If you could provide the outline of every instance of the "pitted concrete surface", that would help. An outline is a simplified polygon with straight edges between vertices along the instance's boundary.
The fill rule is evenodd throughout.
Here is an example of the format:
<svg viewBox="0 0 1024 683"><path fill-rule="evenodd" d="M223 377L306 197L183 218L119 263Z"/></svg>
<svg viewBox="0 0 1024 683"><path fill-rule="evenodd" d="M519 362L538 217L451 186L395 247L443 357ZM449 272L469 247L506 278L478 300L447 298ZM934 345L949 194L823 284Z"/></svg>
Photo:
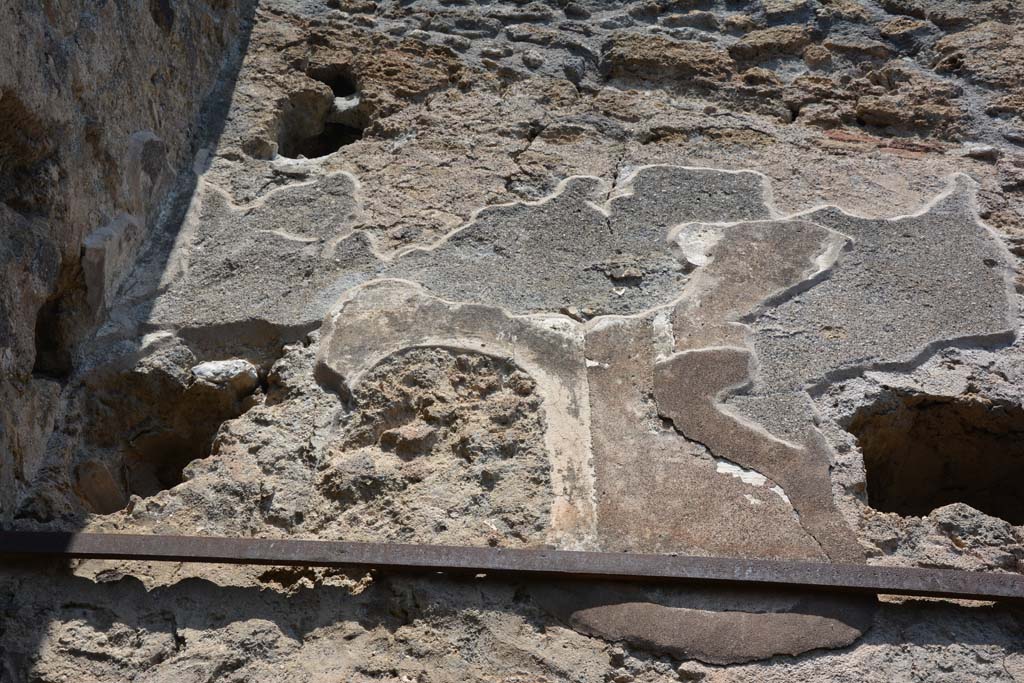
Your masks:
<svg viewBox="0 0 1024 683"><path fill-rule="evenodd" d="M514 313L561 312L581 320L607 314L636 314L677 299L693 265L677 256L678 248L667 239L668 227L703 220L737 221L769 216L762 198L764 180L756 174L661 166L640 168L613 187L599 178L569 178L553 194L536 202L484 208L470 221L429 247L408 249L388 256L373 248L373 239L352 229L360 217L353 178L336 173L277 191L248 205L234 206L223 192L211 187L197 197L190 226L164 280L169 292L157 299L153 323L262 320L276 324L298 324L326 313L325 292L337 292L375 277L416 281L443 299L497 305ZM252 290L280 293L264 301L250 299Z"/></svg>
<svg viewBox="0 0 1024 683"><path fill-rule="evenodd" d="M214 325L258 321L281 326L311 325L320 319L330 302L323 296L341 276L373 269L377 263L370 244L363 235L353 235L342 250L337 250L337 242L351 233L357 210L354 179L340 172L307 183L284 188L248 204L236 205L221 189L201 181L161 280L161 288L167 291L155 300L149 317L152 328Z"/></svg>

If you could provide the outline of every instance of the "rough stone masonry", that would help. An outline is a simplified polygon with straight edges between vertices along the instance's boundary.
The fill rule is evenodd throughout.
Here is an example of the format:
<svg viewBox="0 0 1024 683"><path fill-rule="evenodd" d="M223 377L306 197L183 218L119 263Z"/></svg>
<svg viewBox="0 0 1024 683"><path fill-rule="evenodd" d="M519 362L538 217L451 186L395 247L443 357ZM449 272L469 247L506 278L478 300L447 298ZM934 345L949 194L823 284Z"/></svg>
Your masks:
<svg viewBox="0 0 1024 683"><path fill-rule="evenodd" d="M488 0L0 0L0 441L0 523L11 529L330 539L662 553L1024 572L1024 346L1019 339L1024 238L1024 8L1009 0ZM329 681L458 682L1024 681L1024 610L993 603L636 585L385 576L325 570L87 560L64 565L5 561L0 570L0 681Z"/></svg>

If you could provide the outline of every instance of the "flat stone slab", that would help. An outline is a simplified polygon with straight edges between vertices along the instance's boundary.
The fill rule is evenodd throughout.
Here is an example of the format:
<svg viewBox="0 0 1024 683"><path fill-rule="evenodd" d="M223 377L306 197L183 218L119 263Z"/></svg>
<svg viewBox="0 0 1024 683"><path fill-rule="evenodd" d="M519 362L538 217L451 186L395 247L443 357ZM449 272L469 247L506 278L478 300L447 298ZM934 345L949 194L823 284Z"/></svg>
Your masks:
<svg viewBox="0 0 1024 683"><path fill-rule="evenodd" d="M654 590L604 583L595 585L561 584L533 588L532 592L547 609L577 630L618 642L625 642L654 653L722 665L739 663L783 655L795 656L814 649L843 647L852 643L871 626L875 611L874 598L799 594L774 591L727 591L689 587L685 589L664 588Z"/></svg>

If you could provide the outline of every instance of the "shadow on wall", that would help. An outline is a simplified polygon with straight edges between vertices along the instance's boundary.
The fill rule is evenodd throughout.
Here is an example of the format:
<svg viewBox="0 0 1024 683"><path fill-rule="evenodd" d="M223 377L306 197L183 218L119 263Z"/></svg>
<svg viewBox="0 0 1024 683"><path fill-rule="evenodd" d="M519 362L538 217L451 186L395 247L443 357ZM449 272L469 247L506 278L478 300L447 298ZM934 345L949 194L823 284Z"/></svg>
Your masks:
<svg viewBox="0 0 1024 683"><path fill-rule="evenodd" d="M118 253L113 269L128 272L138 263L126 289L130 292L158 291L155 273L164 273L195 188L195 179L188 175L189 186L177 188L173 215L162 221L138 257L121 243L132 244L124 235L138 234L142 228L130 220L115 221L121 232L107 240L87 236L81 265L40 309L36 319L34 377L64 384L83 384L88 395L78 401L79 391L63 392L83 418L82 433L76 436L87 448L89 459L74 465L71 487L78 501L91 513L108 514L128 507L131 494L147 497L181 482L182 469L191 461L208 456L221 423L238 416L253 405L253 393L266 388L266 373L286 342L304 336L308 329L267 324L254 320L176 329L176 336L186 344L170 352L162 346L134 366L116 360L85 373L75 373L72 357L75 345L89 334L77 321L97 315L114 302L107 300L93 301L95 292L117 292L116 282L94 282L97 272L111 272L110 252ZM319 158L360 139L370 117L356 78L347 64L330 63L305 67L305 75L320 83L291 93L276 114L272 132L278 142L264 145L269 156ZM186 369L200 360L187 358L190 351L201 357L219 357L208 352L221 348L226 356L234 356L243 345L261 357L245 356L260 368L250 365L229 378L219 369L213 373L225 382L195 382ZM48 523L61 516L60 503L40 488L20 503L14 517ZM225 90L206 107L204 127L212 133L192 142L213 147L221 134L232 92ZM154 303L140 295L134 300L115 302L122 311L134 306L131 316L143 316ZM97 241L98 264L90 262L90 240ZM168 15L162 4L153 2L154 19ZM144 271L148 284L140 286L138 273ZM106 235L106 226L93 234Z"/></svg>
<svg viewBox="0 0 1024 683"><path fill-rule="evenodd" d="M15 450L23 428L44 441L53 428L55 408L19 404L17 414L8 400L20 381L46 385L55 406L73 372L73 347L92 334L109 302L90 300L97 288L86 282L81 263L89 258L90 239L102 240L110 230L122 229L136 232L113 236L103 248L106 260L95 271L114 278L131 269L137 248L120 249L120 243L145 247L145 220L123 214L85 238L79 253L61 255L54 243L69 242L77 251L79 226L64 207L53 210L56 183L61 182L53 151L60 149L61 128L28 111L12 89L0 89L0 221L10 217L15 225L0 225L0 265L27 260L32 269L26 275L0 271L6 285L0 295L0 444ZM207 44L225 43L225 49L210 55L191 55L196 61L208 57L209 81L186 92L185 102L169 100L176 94L165 90L168 102L143 103L139 121L127 105L122 120L143 130L184 107L195 120L180 121L183 130L200 132L186 142L181 168L170 168L164 143L150 132L132 134L128 147L130 157L121 168L104 147L104 133L87 119L82 143L95 154L97 179L124 178L124 183L152 183L139 192L106 186L115 205L145 197L156 207L162 198L174 198L149 241L174 243L197 180L191 170L196 149L215 144L222 136L243 56L247 50L258 0L212 1L185 8L168 0L148 0L129 10L119 6L97 19L95 3L70 2L59 8L6 12L31 37L36 29L49 40L52 32L63 36L70 21L89 25L76 50L134 50L128 39L123 45L96 47L97 34L125 32L126 15L155 23L158 37L178 46L185 40L195 51L195 22L211 21ZM87 596L98 587L87 582L62 583L67 592L52 589L51 564L24 564L33 570L13 579L12 564L4 562L0 585L16 581L25 591L17 602L4 601L5 616L0 621L0 681L33 680L32 668L45 648L43 635L73 612L95 625L110 617L103 630L110 637L119 627L124 598L131 592L145 613L145 593L121 591L105 616L87 607L60 606L56 596ZM160 388L159 383L137 390L136 402L160 400L192 443L207 448L218 423L240 409L231 397L210 394L194 402L191 414L170 395L145 395ZM9 522L13 514L20 455L5 451L0 456L0 514ZM136 469L138 490L173 485L184 463L167 461L161 469L142 462ZM172 435L156 432L137 442L139 453L180 450ZM69 88L43 83L20 83L19 77L0 66L0 85L8 81L25 88L52 87L58 96L75 97ZM94 432L122 418L97 404ZM66 57L49 62L66 83L72 82ZM235 24L210 17L237 10L237 33L228 36L226 26ZM31 503L18 516L30 527L39 520ZM99 499L89 506L105 513L116 501ZM15 356L29 359L24 369L11 361L8 344ZM164 258L156 267L163 271L170 250L150 249ZM58 527L71 532L76 520L62 519ZM22 234L8 244L8 229L21 230ZM87 111L94 103L85 96L80 108ZM156 86L165 76L158 71L151 76ZM147 206L130 207L144 216ZM126 70L139 62L125 59ZM189 65L171 65L187 73ZM30 405L36 398L30 394L23 400ZM56 433L51 438L77 438ZM125 620L145 619L136 613Z"/></svg>
<svg viewBox="0 0 1024 683"><path fill-rule="evenodd" d="M381 677L390 680L432 669L472 672L474 663L487 662L502 632L483 633L467 642L460 628L436 630L428 624L429 638L416 636L419 620L452 624L459 616L496 610L520 616L530 627L557 640L559 622L541 608L531 585L492 580L377 576L364 590L337 573L296 569L267 569L259 580L279 590L220 586L206 580L190 579L149 591L134 577L99 583L77 577L50 574L46 583L36 580L45 565L8 566L2 581L21 596L16 612L4 620L28 626L28 630L0 630L0 681L15 681L31 668L45 681L65 676L85 680L193 680L214 680L231 673L237 680L271 680L291 673L301 678L309 675L310 652L331 652L314 663L340 680L355 680L377 666L404 668ZM968 608L944 603L911 600L902 605L882 605L874 627L861 641L865 646L894 644L911 651L907 657L928 657L927 650L936 646L994 646L1009 652L1020 652L1019 612L996 606ZM607 658L607 646L595 639L591 653L577 652L567 661L524 655L515 660L518 674L538 680L565 675L560 665ZM834 658L840 667L847 651L809 653L799 661L801 668L814 666L814 660ZM36 643L42 643L40 664L32 660ZM381 658L383 647L396 648L397 656ZM853 661L864 668L882 663L868 660ZM405 636L394 637L403 626L410 630ZM783 657L775 665L785 667L790 661ZM66 595L79 596L75 602L66 602ZM851 671L850 676L867 675L866 671Z"/></svg>
<svg viewBox="0 0 1024 683"><path fill-rule="evenodd" d="M127 155L116 175L124 174L126 184L151 182L157 176L168 179L146 189L165 209L147 237L140 218L123 214L84 238L80 259L63 265L52 294L40 307L34 321L35 362L32 371L34 380L60 386L65 404L75 398L68 382L83 379L75 376L72 358L75 345L89 338L111 306L119 279L130 273L135 263L143 261L155 272L163 272L197 184L192 168L195 150L215 145L222 135L243 58L247 50L257 1L217 2L213 8L192 8L199 18L189 22L167 2L152 0L147 8L160 32L173 41L211 13L238 7L237 23L239 34L223 38L236 46L208 59L217 65L208 69L211 81L206 98L198 103L198 115L186 129L198 131L187 143L180 169L168 169L164 142L151 133L132 134ZM91 393L81 410L84 416L83 430L68 438L79 438L101 451L111 451L110 463L92 461L81 463L72 477L73 493L89 511L106 514L126 506L128 494L149 495L180 482L181 471L188 461L207 455L219 424L245 411L244 392L233 386L187 386L159 368L101 368L84 380ZM40 174L37 168L47 158L41 153L31 157L20 153L11 163L3 149L24 150L30 147L26 141L54 136L52 131L29 129L20 137L0 134L0 166L10 166L7 182L0 182L0 199L11 205L6 196ZM63 515L54 512L62 509L41 486L27 492L13 512L10 494L3 497L2 514L8 519L50 522ZM55 232L74 228L59 224L62 216L50 216ZM114 453L124 441L131 446L123 457ZM112 173L108 168L95 171L98 178ZM34 204L25 210L45 216ZM94 250L99 260L87 267ZM166 116L155 103L155 117ZM14 488L8 477L0 486ZM89 281L97 272L104 281ZM2 95L0 103L16 101ZM180 103L168 108L173 112L181 108ZM0 421L0 444L4 441ZM129 477L127 485L118 480Z"/></svg>

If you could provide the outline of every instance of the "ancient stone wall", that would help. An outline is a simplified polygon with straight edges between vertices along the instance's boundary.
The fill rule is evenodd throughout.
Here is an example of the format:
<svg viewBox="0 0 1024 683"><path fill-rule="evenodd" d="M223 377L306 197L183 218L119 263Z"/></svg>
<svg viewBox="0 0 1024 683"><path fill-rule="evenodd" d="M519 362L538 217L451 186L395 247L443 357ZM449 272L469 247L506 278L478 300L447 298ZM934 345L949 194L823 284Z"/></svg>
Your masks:
<svg viewBox="0 0 1024 683"><path fill-rule="evenodd" d="M307 0L36 3L6 1L0 35L18 47L0 69L1 158L0 390L3 516L16 528L539 547L1021 572L1024 553L1020 487L1024 347L1019 339L1024 243L1024 10L1008 0L644 0L628 1ZM690 681L1024 681L1023 612L1013 605L666 586L542 583L260 567L85 561L69 567L10 563L1 575L0 680Z"/></svg>
<svg viewBox="0 0 1024 683"><path fill-rule="evenodd" d="M9 0L0 5L0 37L5 53L0 68L0 309L0 515L9 522L19 497L39 474L46 445L63 405L65 381L74 373L79 344L104 321L116 292L163 213L175 211L168 199L189 189L186 176L200 140L217 138L223 113L216 99L230 96L240 56L246 45L252 4L237 0L179 3L157 0L133 3L48 0L40 3Z"/></svg>

